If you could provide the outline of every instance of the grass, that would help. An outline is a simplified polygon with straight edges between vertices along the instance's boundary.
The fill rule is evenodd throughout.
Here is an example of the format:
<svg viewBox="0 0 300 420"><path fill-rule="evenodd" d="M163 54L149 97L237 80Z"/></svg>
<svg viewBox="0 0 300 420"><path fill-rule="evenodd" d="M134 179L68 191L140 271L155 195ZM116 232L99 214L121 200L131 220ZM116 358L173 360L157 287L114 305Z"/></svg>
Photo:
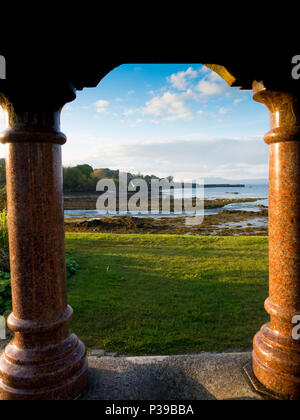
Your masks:
<svg viewBox="0 0 300 420"><path fill-rule="evenodd" d="M268 278L267 237L206 237L163 235L128 235L81 233L67 233L66 238L67 250L75 257L81 268L68 282L69 301L76 312L71 327L85 343L89 349L101 348L106 350L129 355L142 355L196 353L202 351L216 351L245 350L251 348L252 337L267 319L263 303L268 294L267 289Z"/></svg>
<svg viewBox="0 0 300 420"><path fill-rule="evenodd" d="M9 260L8 239L8 220L5 211L0 212L0 272L5 271L3 272L9 271ZM1 304L0 306L0 311L1 309ZM0 279L1 281L1 276Z"/></svg>

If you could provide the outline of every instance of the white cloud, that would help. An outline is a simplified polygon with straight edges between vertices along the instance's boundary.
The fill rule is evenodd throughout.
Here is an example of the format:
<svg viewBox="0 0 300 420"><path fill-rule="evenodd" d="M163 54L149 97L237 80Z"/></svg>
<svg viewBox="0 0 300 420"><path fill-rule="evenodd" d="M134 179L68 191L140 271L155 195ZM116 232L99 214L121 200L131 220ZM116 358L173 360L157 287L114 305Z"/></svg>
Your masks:
<svg viewBox="0 0 300 420"><path fill-rule="evenodd" d="M185 96L180 94L172 93L168 91L162 95L153 97L150 101L148 101L142 111L144 114L148 114L156 116L161 116L165 115L165 120L172 121L177 120L175 119L191 120L193 117L191 113L185 105Z"/></svg>
<svg viewBox="0 0 300 420"><path fill-rule="evenodd" d="M219 108L219 114L224 115L228 113L228 109L224 107L220 107L222 108Z"/></svg>
<svg viewBox="0 0 300 420"><path fill-rule="evenodd" d="M115 144L108 141L103 142L99 141L99 146L93 150L89 149L88 154L81 156L75 163L89 162L94 167L109 167L131 172L154 173L160 176L174 175L178 179L185 179L213 177L221 177L231 179L267 178L268 160L268 152L260 138L227 139L223 138L205 138L200 136L198 141L195 133L194 139L162 139L154 141L148 141L130 142Z"/></svg>
<svg viewBox="0 0 300 420"><path fill-rule="evenodd" d="M216 72L212 71L210 71L208 76L209 80L219 82L223 82L225 83L224 79L218 74Z"/></svg>
<svg viewBox="0 0 300 420"><path fill-rule="evenodd" d="M106 113L108 108L109 102L110 101L104 100L98 100L95 104L97 112L100 113Z"/></svg>
<svg viewBox="0 0 300 420"><path fill-rule="evenodd" d="M195 70L191 67L189 67L186 71L182 71L173 74L169 77L166 79L171 83L172 87L173 87L179 90L185 90L187 87L188 83L188 79L192 79L197 77L198 73L199 72Z"/></svg>
<svg viewBox="0 0 300 420"><path fill-rule="evenodd" d="M191 121L195 117L203 116L204 112L195 110L191 111L192 102L207 100L206 97L226 93L225 90L227 85L219 75L207 68L201 68L197 70L190 67L187 70L176 73L170 75L167 79L171 84L171 87L164 86L157 95L153 90L147 92L153 97L144 104L146 105L133 109L130 108L123 111L123 116L128 117L134 114L138 114L141 116L150 115L156 117L152 122L158 123L164 121L174 121L178 120ZM224 114L228 111L224 107L219 110L219 114ZM202 72L202 79L197 83L194 79L201 76ZM179 90L182 92L174 92L174 89ZM133 90L128 92L129 94L134 92Z"/></svg>
<svg viewBox="0 0 300 420"><path fill-rule="evenodd" d="M199 82L196 87L196 90L203 96L210 96L220 94L227 90L227 88L230 89L229 87L223 79L215 72L204 66L204 67L201 68L201 73L203 73L203 77Z"/></svg>
<svg viewBox="0 0 300 420"><path fill-rule="evenodd" d="M202 66L200 69L200 72L203 73L207 73L211 71L207 66L203 65Z"/></svg>
<svg viewBox="0 0 300 420"><path fill-rule="evenodd" d="M233 104L236 105L241 102L245 100L245 98L238 98L234 100Z"/></svg>
<svg viewBox="0 0 300 420"><path fill-rule="evenodd" d="M127 117L134 114L135 113L139 111L136 109L128 109L124 111L123 114L123 115Z"/></svg>
<svg viewBox="0 0 300 420"><path fill-rule="evenodd" d="M223 92L224 88L224 86L215 82L214 82L207 80L200 80L196 88L201 94L207 96L219 94Z"/></svg>

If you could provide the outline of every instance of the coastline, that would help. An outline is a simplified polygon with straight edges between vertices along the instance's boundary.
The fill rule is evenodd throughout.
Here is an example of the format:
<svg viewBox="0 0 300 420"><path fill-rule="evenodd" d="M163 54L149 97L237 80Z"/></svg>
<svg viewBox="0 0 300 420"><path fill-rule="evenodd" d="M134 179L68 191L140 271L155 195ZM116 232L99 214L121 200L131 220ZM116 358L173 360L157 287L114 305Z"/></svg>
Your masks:
<svg viewBox="0 0 300 420"><path fill-rule="evenodd" d="M267 206L258 203L264 198L255 198L239 198L223 199L205 200L204 205L206 211L203 221L199 217L177 216L166 217L120 216L101 216L87 217L83 216L65 217L65 228L66 232L86 232L130 234L167 234L211 236L241 236L248 235L263 236L267 235L268 214L268 210ZM76 194L72 197L66 197L65 204L65 210L70 210L70 213L82 210L84 215L84 210L95 210L95 203L98 195L93 193L89 195L82 195ZM232 210L225 207L228 206L242 204L253 203L253 211L245 210ZM213 214L206 214L213 210Z"/></svg>

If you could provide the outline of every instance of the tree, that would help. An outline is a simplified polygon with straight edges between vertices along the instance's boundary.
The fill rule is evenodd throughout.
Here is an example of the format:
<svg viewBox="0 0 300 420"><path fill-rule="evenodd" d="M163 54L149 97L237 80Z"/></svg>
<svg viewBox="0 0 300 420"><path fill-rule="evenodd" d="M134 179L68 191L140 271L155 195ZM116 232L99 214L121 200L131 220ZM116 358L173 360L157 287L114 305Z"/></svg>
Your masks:
<svg viewBox="0 0 300 420"><path fill-rule="evenodd" d="M99 180L105 178L106 178L105 171L104 169L97 169L93 171L92 176L98 179Z"/></svg>
<svg viewBox="0 0 300 420"><path fill-rule="evenodd" d="M82 174L85 176L86 176L87 179L90 178L90 177L94 170L93 169L90 165L86 164L81 164L83 165L78 165L74 168L77 168L80 172Z"/></svg>
<svg viewBox="0 0 300 420"><path fill-rule="evenodd" d="M63 183L64 191L69 192L91 192L96 191L97 178L92 176L93 168L89 165L79 165L75 167L67 167L63 168Z"/></svg>

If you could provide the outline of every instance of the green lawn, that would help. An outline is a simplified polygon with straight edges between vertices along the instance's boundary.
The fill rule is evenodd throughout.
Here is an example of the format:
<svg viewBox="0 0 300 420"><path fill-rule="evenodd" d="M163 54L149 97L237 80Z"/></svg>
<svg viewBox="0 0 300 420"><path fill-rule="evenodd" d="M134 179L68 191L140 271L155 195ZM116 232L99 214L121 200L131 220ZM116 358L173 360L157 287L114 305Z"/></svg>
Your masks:
<svg viewBox="0 0 300 420"><path fill-rule="evenodd" d="M268 278L267 237L205 237L162 235L128 235L85 233L67 233L66 238L67 251L76 258L81 268L68 282L69 302L76 312L71 327L85 343L89 349L102 348L106 350L130 355L194 353L204 351L246 350L251 347L252 337L267 319L263 303L268 294L267 289Z"/></svg>

